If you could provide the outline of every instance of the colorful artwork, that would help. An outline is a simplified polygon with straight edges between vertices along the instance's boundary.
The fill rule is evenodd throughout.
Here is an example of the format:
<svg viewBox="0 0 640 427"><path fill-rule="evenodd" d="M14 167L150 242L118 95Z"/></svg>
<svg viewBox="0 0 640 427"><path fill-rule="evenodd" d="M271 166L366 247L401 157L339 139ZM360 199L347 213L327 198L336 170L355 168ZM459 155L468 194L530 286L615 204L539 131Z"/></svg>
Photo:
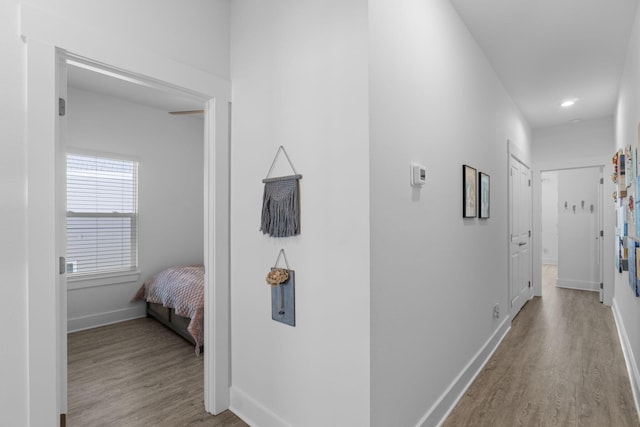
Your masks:
<svg viewBox="0 0 640 427"><path fill-rule="evenodd" d="M636 246L635 251L636 268L635 291L635 295L636 297L640 297L640 248Z"/></svg>
<svg viewBox="0 0 640 427"><path fill-rule="evenodd" d="M618 273L622 273L622 265L621 248L621 244L618 244L615 258L616 270Z"/></svg>
<svg viewBox="0 0 640 427"><path fill-rule="evenodd" d="M634 182L635 178L634 168L635 166L635 160L634 151L631 146L627 146L624 151L625 167L625 175L628 176L628 183Z"/></svg>
<svg viewBox="0 0 640 427"><path fill-rule="evenodd" d="M626 242L628 251L628 273L629 284L635 295L636 292L637 276L637 266L636 257L637 253L636 249L638 244L631 238L627 238Z"/></svg>
<svg viewBox="0 0 640 427"><path fill-rule="evenodd" d="M628 273L629 283L630 287L636 297L640 296L639 280L640 268L640 252L639 243L635 239L629 238L627 240L627 245L629 260L628 258L629 266Z"/></svg>
<svg viewBox="0 0 640 427"><path fill-rule="evenodd" d="M633 173L636 178L634 184L635 188L632 188L630 192L635 195L634 200L635 207L633 216L635 220L635 233L636 237L640 237L640 206L638 206L640 198L640 185L637 184L640 183L640 176L637 176L639 170L638 165L638 150L633 148L634 158L634 169Z"/></svg>

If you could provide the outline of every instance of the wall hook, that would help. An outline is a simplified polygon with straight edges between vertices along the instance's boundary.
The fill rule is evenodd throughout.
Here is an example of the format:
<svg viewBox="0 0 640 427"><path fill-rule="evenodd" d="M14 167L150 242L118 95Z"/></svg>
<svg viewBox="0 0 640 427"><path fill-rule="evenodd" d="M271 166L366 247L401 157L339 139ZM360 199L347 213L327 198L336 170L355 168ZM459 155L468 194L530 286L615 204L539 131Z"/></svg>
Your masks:
<svg viewBox="0 0 640 427"><path fill-rule="evenodd" d="M573 212L575 215L576 211L576 205L573 205Z"/></svg>
<svg viewBox="0 0 640 427"><path fill-rule="evenodd" d="M565 209L568 209L568 202L566 201L565 200L564 205Z"/></svg>
<svg viewBox="0 0 640 427"><path fill-rule="evenodd" d="M295 271L290 269L284 249L281 249L274 265L272 271L280 268L278 265L282 257L288 274L284 282L277 283L271 286L271 297L272 319L295 327ZM267 283L272 284L272 282L267 281Z"/></svg>
<svg viewBox="0 0 640 427"><path fill-rule="evenodd" d="M585 201L583 200L582 199L581 204L582 209L584 209L585 205Z"/></svg>

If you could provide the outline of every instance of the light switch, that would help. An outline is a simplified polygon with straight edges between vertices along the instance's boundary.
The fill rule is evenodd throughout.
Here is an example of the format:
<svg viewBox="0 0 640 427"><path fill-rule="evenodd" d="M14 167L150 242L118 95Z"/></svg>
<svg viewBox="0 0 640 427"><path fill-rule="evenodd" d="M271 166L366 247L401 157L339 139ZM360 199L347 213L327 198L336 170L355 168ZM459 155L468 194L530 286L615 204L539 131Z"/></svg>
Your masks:
<svg viewBox="0 0 640 427"><path fill-rule="evenodd" d="M412 163L411 166L411 185L421 187L426 183L426 167L418 164Z"/></svg>

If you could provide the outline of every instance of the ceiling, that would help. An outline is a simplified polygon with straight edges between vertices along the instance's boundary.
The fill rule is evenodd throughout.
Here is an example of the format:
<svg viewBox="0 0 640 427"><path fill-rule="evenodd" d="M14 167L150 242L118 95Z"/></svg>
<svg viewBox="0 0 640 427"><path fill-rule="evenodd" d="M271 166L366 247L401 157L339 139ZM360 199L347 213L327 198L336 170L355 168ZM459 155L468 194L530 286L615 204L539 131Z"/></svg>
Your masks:
<svg viewBox="0 0 640 427"><path fill-rule="evenodd" d="M566 124L572 121L600 118L613 115L617 98L619 85L638 0L451 0L462 19L486 54L504 85L528 121L532 128ZM559 106L565 99L579 99L574 106L566 108Z"/></svg>
<svg viewBox="0 0 640 427"><path fill-rule="evenodd" d="M489 59L504 85L528 121L532 128L543 127L610 116L614 114L619 82L638 0L450 0ZM68 82L70 86L116 97L166 111L198 110L203 108L203 102L180 94L117 78L71 64L68 68ZM559 107L565 99L577 99L576 105L568 108Z"/></svg>
<svg viewBox="0 0 640 427"><path fill-rule="evenodd" d="M204 102L191 96L168 89L162 89L125 76L117 76L113 73L82 64L73 65L73 61L67 65L67 78L68 86L126 100L127 101L166 111L181 111L200 110L204 108Z"/></svg>

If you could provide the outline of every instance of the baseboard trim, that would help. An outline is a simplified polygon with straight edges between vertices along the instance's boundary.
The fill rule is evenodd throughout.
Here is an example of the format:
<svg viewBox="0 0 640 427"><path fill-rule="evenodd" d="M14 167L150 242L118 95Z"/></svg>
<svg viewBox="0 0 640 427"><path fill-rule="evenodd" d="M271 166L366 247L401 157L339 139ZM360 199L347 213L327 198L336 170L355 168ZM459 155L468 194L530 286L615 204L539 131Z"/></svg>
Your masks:
<svg viewBox="0 0 640 427"><path fill-rule="evenodd" d="M469 362L436 402L420 420L415 427L439 426L443 423L458 402L481 371L511 328L511 317L507 316L498 327L491 336Z"/></svg>
<svg viewBox="0 0 640 427"><path fill-rule="evenodd" d="M623 322L618 309L617 301L614 296L612 303L612 309L616 326L621 344L628 372L637 413L640 418L640 369L636 363L632 348Z"/></svg>
<svg viewBox="0 0 640 427"><path fill-rule="evenodd" d="M566 279L562 279L558 278L556 282L556 286L562 288L569 289L590 291L597 292L599 291L599 283L583 281L574 280Z"/></svg>
<svg viewBox="0 0 640 427"><path fill-rule="evenodd" d="M251 426L270 427L294 427L283 420L267 408L233 385L230 389L230 404L229 409L246 423Z"/></svg>
<svg viewBox="0 0 640 427"><path fill-rule="evenodd" d="M112 324L147 316L143 305L138 307L134 307L116 310L68 319L67 324L67 332L70 333Z"/></svg>

